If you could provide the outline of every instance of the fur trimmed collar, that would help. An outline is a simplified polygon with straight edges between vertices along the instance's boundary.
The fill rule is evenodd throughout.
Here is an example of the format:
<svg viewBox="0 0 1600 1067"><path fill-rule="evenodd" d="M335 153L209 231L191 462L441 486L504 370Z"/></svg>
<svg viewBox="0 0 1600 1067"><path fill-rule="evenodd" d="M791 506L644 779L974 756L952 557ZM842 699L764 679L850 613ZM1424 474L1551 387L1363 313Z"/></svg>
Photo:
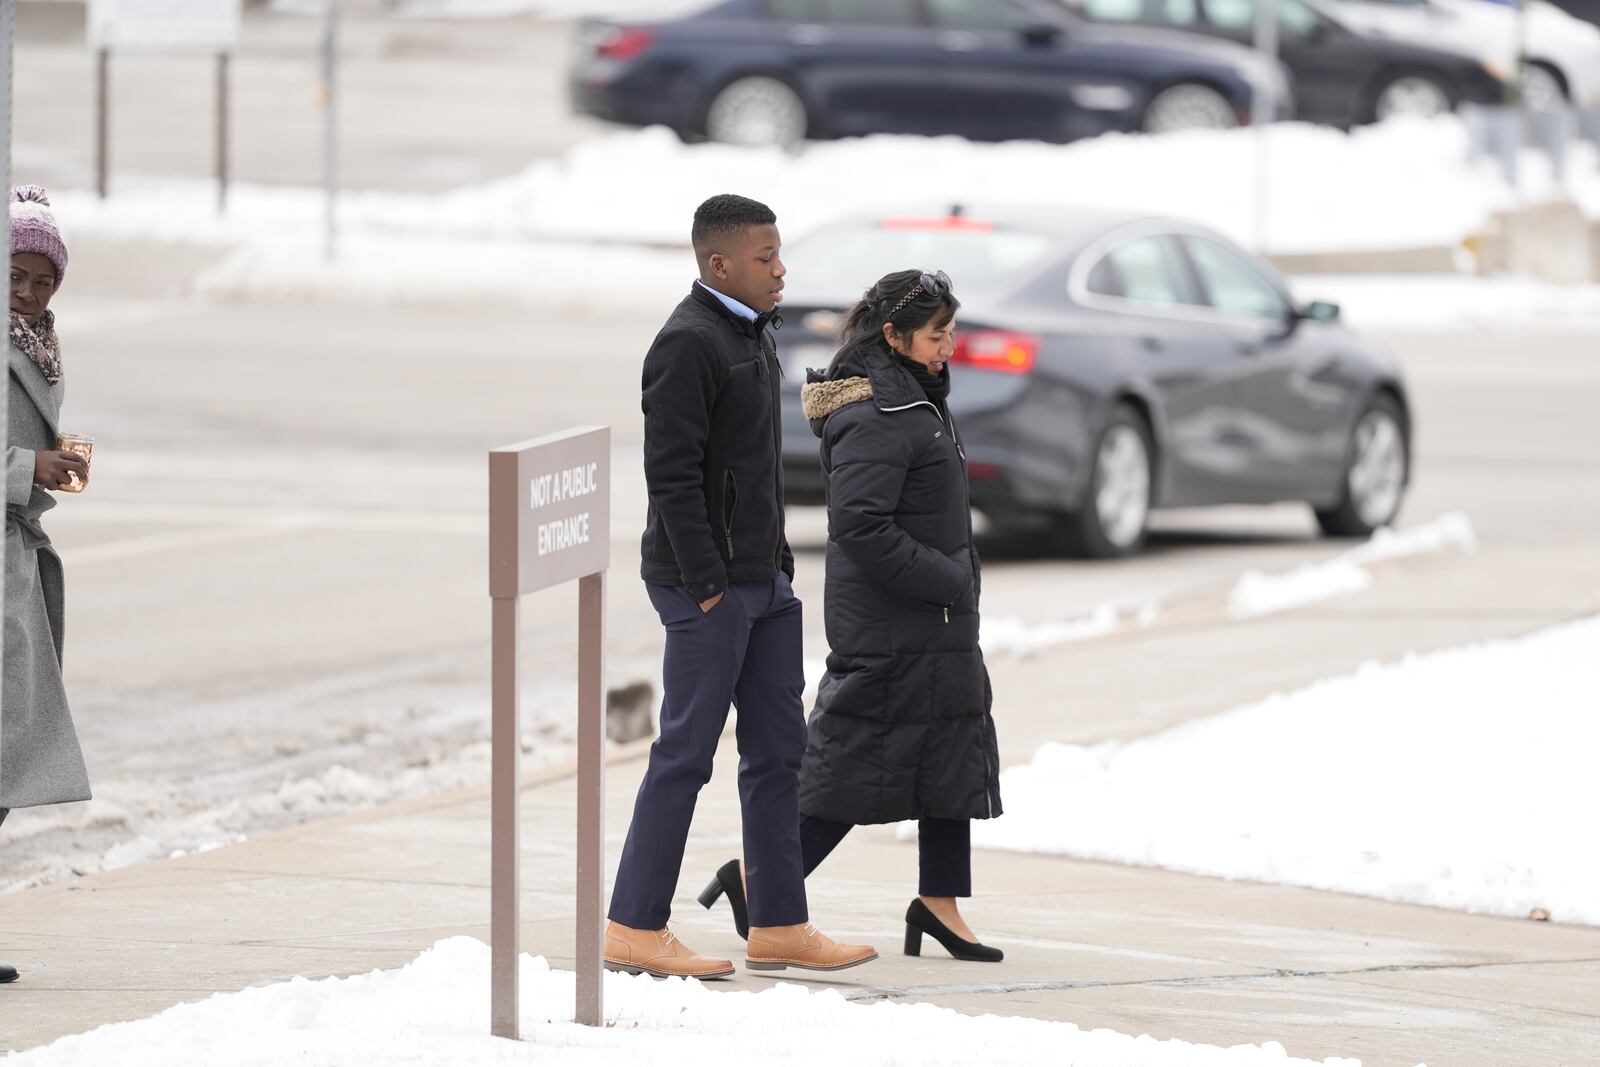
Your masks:
<svg viewBox="0 0 1600 1067"><path fill-rule="evenodd" d="M802 386L802 409L805 417L809 422L824 419L845 406L873 399L874 394L870 380L864 376L834 380L810 382Z"/></svg>

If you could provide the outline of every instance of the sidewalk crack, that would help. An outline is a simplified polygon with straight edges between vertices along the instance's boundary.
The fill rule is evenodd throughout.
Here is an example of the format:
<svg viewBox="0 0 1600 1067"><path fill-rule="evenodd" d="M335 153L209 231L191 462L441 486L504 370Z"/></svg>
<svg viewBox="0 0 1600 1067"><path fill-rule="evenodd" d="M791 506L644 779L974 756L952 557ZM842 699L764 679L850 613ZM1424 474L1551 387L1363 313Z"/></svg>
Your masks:
<svg viewBox="0 0 1600 1067"><path fill-rule="evenodd" d="M844 995L851 1001L880 1001L914 997L974 995L1103 988L1171 986L1176 987L1201 986L1267 979L1333 979L1372 974L1464 970L1510 966L1537 966L1563 964L1600 963L1600 958L1560 958L1554 959L1482 961L1455 963L1387 964L1361 968L1318 970L1283 968L1265 968L1249 973L1186 976L1112 981L1070 980L1025 982L1005 982L865 988Z"/></svg>

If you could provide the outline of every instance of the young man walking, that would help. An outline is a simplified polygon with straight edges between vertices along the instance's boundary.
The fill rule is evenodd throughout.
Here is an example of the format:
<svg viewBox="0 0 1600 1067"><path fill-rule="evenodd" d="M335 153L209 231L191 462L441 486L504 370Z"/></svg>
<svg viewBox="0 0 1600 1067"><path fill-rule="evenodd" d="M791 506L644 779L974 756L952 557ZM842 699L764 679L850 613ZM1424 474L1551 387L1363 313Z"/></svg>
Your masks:
<svg viewBox="0 0 1600 1067"><path fill-rule="evenodd" d="M643 372L644 460L650 506L642 546L642 577L666 631L661 731L653 746L618 869L604 947L607 967L636 973L721 978L733 974L732 962L695 953L666 929L698 792L711 777L713 757L731 705L738 706L736 730L750 929L745 964L753 969L841 970L876 958L871 947L837 944L809 923L800 854L797 775L805 745L801 606L792 589L793 558L785 538L782 495L779 371L771 332L785 282L776 217L764 204L724 194L704 202L695 214L692 238L701 276L661 329L645 359Z"/></svg>

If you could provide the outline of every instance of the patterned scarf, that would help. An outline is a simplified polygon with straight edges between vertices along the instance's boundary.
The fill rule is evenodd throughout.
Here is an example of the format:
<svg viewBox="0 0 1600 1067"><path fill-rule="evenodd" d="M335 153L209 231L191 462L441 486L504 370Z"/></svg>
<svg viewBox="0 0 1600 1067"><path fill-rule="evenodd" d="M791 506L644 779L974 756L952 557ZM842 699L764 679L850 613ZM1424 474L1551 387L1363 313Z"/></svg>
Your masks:
<svg viewBox="0 0 1600 1067"><path fill-rule="evenodd" d="M27 355L37 366L51 385L57 384L62 375L59 340L54 328L55 317L53 312L47 310L42 313L34 324L30 325L17 312L10 312L9 342Z"/></svg>

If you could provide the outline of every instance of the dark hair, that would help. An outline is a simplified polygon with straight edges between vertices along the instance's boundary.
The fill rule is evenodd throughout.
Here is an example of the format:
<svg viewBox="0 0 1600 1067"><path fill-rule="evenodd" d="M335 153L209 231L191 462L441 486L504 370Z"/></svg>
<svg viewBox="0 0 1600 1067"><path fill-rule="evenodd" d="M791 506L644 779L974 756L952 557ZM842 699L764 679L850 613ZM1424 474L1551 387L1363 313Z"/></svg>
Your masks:
<svg viewBox="0 0 1600 1067"><path fill-rule="evenodd" d="M704 201L695 212L691 234L692 243L697 255L703 257L719 250L712 246L738 235L751 226L775 224L777 220L774 212L766 204L735 194L719 194Z"/></svg>
<svg viewBox="0 0 1600 1067"><path fill-rule="evenodd" d="M841 334L841 347L829 367L829 375L834 374L846 354L868 342L882 342L884 324L890 324L904 337L932 323L940 327L952 321L961 303L948 288L936 295L922 288L921 282L924 272L920 270L905 270L886 275L864 293L862 298L847 314Z"/></svg>

